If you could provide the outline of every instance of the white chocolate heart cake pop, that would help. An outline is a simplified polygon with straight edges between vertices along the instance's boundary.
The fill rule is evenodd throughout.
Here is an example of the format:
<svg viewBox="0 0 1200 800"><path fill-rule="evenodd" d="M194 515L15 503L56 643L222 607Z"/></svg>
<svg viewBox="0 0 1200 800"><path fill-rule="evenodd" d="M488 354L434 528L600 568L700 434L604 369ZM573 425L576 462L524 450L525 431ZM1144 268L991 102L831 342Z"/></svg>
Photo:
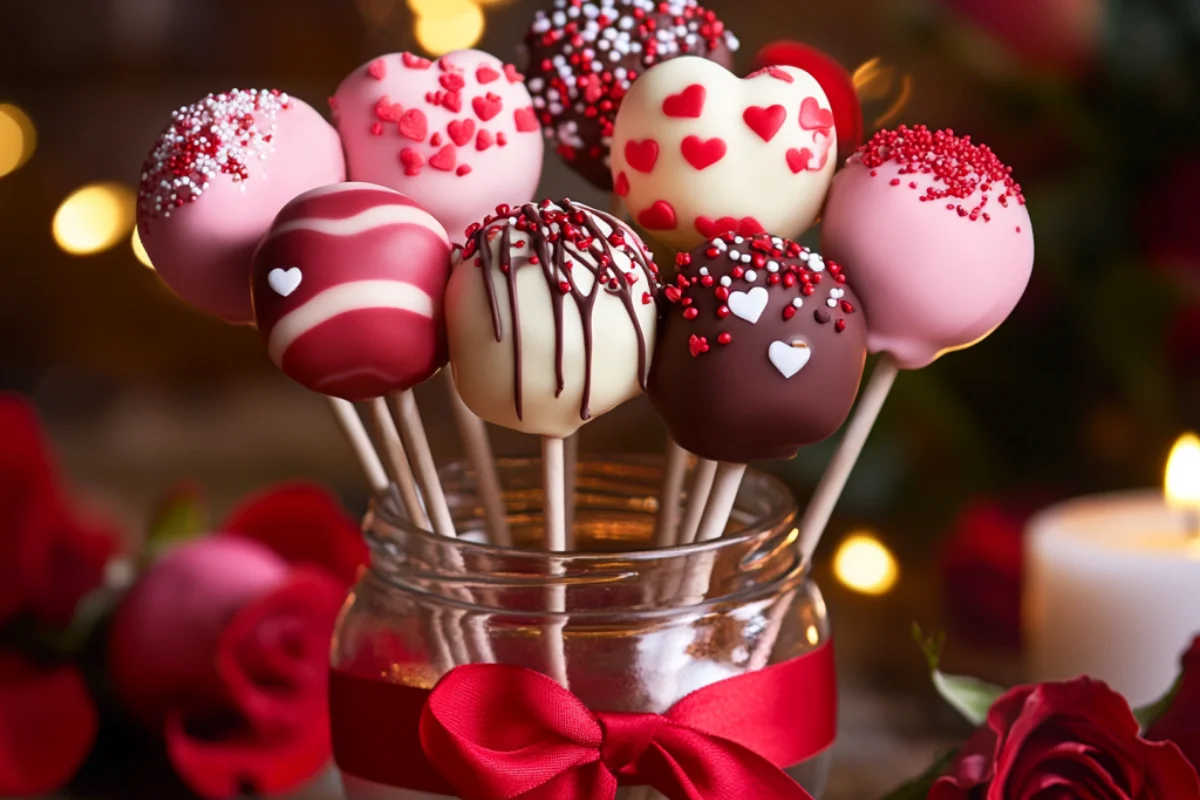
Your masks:
<svg viewBox="0 0 1200 800"><path fill-rule="evenodd" d="M834 173L837 135L829 102L819 83L809 74L792 66L771 67L742 80L712 61L694 57L682 57L654 66L636 81L625 98L615 124L612 159L615 192L623 198L632 218L645 230L672 247L685 251L727 231L751 237L768 231L791 240L810 228L819 214Z"/></svg>
<svg viewBox="0 0 1200 800"><path fill-rule="evenodd" d="M253 321L248 279L253 251L281 208L301 192L345 179L345 165L338 134L317 112L303 102L275 90L235 90L210 96L176 111L150 153L143 168L137 210L139 236L158 274L181 298L197 308L239 325Z"/></svg>
<svg viewBox="0 0 1200 800"><path fill-rule="evenodd" d="M455 238L501 203L517 205L533 199L541 176L544 142L529 93L517 69L480 50L454 51L433 61L408 53L389 54L371 60L345 78L330 101L345 148L350 179L382 184L408 195L428 210Z"/></svg>
<svg viewBox="0 0 1200 800"><path fill-rule="evenodd" d="M444 293L449 274L451 245L441 224L409 198L385 187L362 183L343 183L317 189L296 198L282 210L254 257L253 298L258 324L272 360L290 377L314 391L358 402L408 389L426 380L446 363L447 353L443 316Z"/></svg>
<svg viewBox="0 0 1200 800"><path fill-rule="evenodd" d="M589 420L640 394L644 388L656 334L658 271L643 243L632 230L607 213L568 201L497 208L496 213L468 229L466 245L456 257L446 297L447 322L454 379L466 404L482 419L516 430L548 437L566 438Z"/></svg>

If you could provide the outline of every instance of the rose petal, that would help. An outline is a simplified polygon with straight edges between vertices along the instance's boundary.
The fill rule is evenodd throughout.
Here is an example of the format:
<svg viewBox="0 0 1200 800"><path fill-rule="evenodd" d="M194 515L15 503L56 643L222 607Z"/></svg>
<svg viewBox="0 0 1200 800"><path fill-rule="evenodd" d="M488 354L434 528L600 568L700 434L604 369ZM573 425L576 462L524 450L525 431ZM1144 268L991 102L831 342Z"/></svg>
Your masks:
<svg viewBox="0 0 1200 800"><path fill-rule="evenodd" d="M1 654L0 659L0 795L8 797L40 795L59 789L70 781L84 761L95 739L98 723L97 712L81 674L71 666L43 670L16 654Z"/></svg>
<svg viewBox="0 0 1200 800"><path fill-rule="evenodd" d="M29 602L32 613L41 621L51 626L64 627L70 623L81 599L103 584L106 566L119 549L119 536L116 530L101 523L87 522L70 515L53 514L59 518L41 532L50 543L45 579L39 585L31 587Z"/></svg>
<svg viewBox="0 0 1200 800"><path fill-rule="evenodd" d="M1151 726L1146 738L1154 741L1169 740L1176 743L1193 765L1200 769L1200 638L1197 638L1182 659L1181 664L1183 676L1179 691L1167 712Z"/></svg>
<svg viewBox="0 0 1200 800"><path fill-rule="evenodd" d="M292 563L313 565L327 569L348 585L355 581L359 570L367 559L367 550L358 525L325 489L311 484L295 483L280 486L253 497L233 513L222 529L224 533L242 536L264 543Z"/></svg>

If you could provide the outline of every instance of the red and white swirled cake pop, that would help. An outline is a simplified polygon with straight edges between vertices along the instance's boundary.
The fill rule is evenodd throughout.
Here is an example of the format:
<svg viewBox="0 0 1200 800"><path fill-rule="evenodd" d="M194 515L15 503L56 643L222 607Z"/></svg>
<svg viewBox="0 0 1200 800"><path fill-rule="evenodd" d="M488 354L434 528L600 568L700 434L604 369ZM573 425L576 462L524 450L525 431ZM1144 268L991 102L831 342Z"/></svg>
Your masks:
<svg viewBox="0 0 1200 800"><path fill-rule="evenodd" d="M311 390L356 402L408 389L428 379L448 361L443 309L445 289L449 278L451 246L445 231L429 213L400 193L374 184L344 183L315 189L293 200L281 212L253 258L253 296L256 319L272 360L289 376Z"/></svg>
<svg viewBox="0 0 1200 800"><path fill-rule="evenodd" d="M544 142L529 92L516 68L480 50L454 51L433 61L406 52L381 56L358 68L343 80L330 102L345 147L350 179L381 184L402 192L419 202L456 238L500 203L519 205L532 199L541 176Z"/></svg>
<svg viewBox="0 0 1200 800"><path fill-rule="evenodd" d="M157 272L178 295L192 305L235 324L253 322L249 288L249 266L255 248L281 208L301 192L345 179L345 164L337 133L311 106L276 90L235 90L209 96L195 104L178 109L152 149L143 167L136 220L141 240Z"/></svg>
<svg viewBox="0 0 1200 800"><path fill-rule="evenodd" d="M946 352L970 346L988 335L1008 317L1026 289L1034 262L1034 238L1024 196L1007 168L988 147L948 131L901 127L880 132L854 154L833 181L823 219L823 248L828 255L854 271L856 290L869 319L869 345L872 352L889 352L904 369L923 368Z"/></svg>

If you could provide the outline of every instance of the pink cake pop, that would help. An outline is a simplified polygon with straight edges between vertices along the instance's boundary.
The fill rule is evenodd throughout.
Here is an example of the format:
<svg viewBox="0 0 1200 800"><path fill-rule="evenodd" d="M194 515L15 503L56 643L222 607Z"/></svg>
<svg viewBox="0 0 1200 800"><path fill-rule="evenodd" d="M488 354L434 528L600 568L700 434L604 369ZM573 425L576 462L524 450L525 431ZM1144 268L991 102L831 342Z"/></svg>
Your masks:
<svg viewBox="0 0 1200 800"><path fill-rule="evenodd" d="M282 210L255 255L253 269L253 296L256 319L272 360L291 378L316 391L355 402L409 389L429 378L448 361L443 306L450 265L450 243L444 229L430 214L404 195L376 184L344 183L318 188L296 198Z"/></svg>
<svg viewBox="0 0 1200 800"><path fill-rule="evenodd" d="M870 351L890 353L904 370L922 368L947 352L967 347L986 337L1007 318L1021 297L1030 278L1034 257L1034 239L1024 196L1008 169L988 147L950 132L904 127L880 132L854 154L834 179L823 220L823 249L854 272L856 288L868 318Z"/></svg>
<svg viewBox="0 0 1200 800"><path fill-rule="evenodd" d="M544 148L541 126L522 77L515 68L482 51L464 49L431 61L409 53L383 55L355 70L340 85L331 102L345 149L351 179L385 185L416 199L456 237L502 202L515 206L532 200L540 178Z"/></svg>
<svg viewBox="0 0 1200 800"><path fill-rule="evenodd" d="M211 96L175 111L143 166L136 220L141 240L159 275L181 298L196 307L238 325L253 322L248 273L253 251L279 210L296 195L315 187L344 180L346 167L335 130L308 105L277 90L235 90Z"/></svg>

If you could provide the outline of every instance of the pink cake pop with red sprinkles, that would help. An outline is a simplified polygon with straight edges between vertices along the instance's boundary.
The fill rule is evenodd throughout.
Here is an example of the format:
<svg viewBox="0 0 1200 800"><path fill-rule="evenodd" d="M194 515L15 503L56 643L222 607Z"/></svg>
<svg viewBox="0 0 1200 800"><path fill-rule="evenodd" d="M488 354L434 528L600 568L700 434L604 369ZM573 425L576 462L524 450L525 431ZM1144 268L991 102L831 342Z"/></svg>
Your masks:
<svg viewBox="0 0 1200 800"><path fill-rule="evenodd" d="M254 250L279 210L295 196L314 187L345 180L345 163L336 131L310 106L277 90L240 90L234 89L178 109L152 149L143 167L137 209L137 224L141 240L158 274L179 296L193 306L238 325L254 320L249 291L249 267Z"/></svg>
<svg viewBox="0 0 1200 800"><path fill-rule="evenodd" d="M451 245L444 229L431 215L403 194L374 184L344 183L316 189L296 198L281 211L254 257L253 298L257 322L271 358L290 378L318 392L352 401L360 401L411 388L429 378L448 361L443 305L450 268Z"/></svg>
<svg viewBox="0 0 1200 800"><path fill-rule="evenodd" d="M823 250L853 271L857 291L868 318L870 351L889 353L903 369L923 368L947 352L969 347L987 336L1009 316L1026 289L1034 262L1034 238L1025 199L1009 168L986 146L951 131L932 131L924 126L881 131L854 153L834 179L823 217Z"/></svg>
<svg viewBox="0 0 1200 800"><path fill-rule="evenodd" d="M481 51L462 49L432 61L410 53L389 54L372 59L345 78L330 101L345 149L350 179L384 185L413 197L456 237L501 202L516 205L532 200L541 176L544 145L531 97L517 68Z"/></svg>

